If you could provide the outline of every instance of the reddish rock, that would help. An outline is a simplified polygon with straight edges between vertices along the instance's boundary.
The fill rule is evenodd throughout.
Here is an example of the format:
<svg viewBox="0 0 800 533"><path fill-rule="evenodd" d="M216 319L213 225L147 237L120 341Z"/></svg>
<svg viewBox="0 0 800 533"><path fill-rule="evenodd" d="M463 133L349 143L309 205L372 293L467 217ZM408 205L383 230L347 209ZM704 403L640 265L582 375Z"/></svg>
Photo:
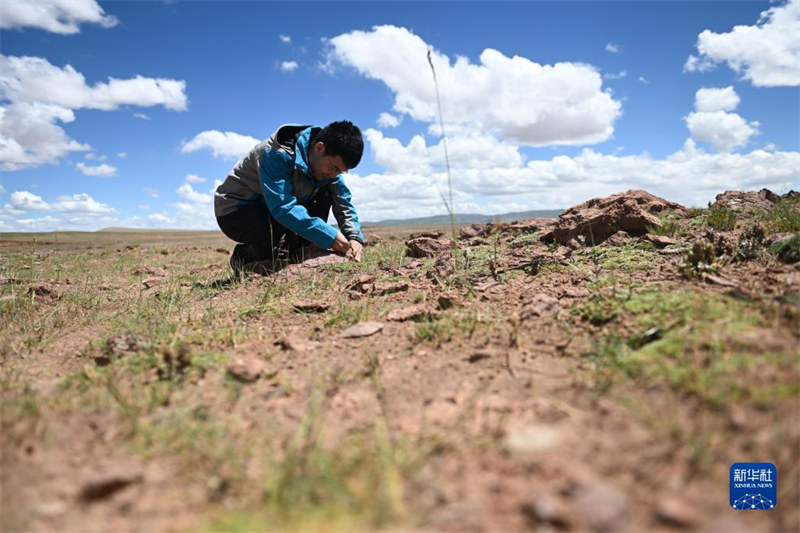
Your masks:
<svg viewBox="0 0 800 533"><path fill-rule="evenodd" d="M233 378L245 383L252 383L259 379L263 373L265 365L263 361L254 355L248 355L244 356L237 356L228 366L227 371Z"/></svg>
<svg viewBox="0 0 800 533"><path fill-rule="evenodd" d="M670 237L663 235L658 235L648 234L644 236L644 239L652 243L658 248L664 248L664 247L677 244L676 240Z"/></svg>
<svg viewBox="0 0 800 533"><path fill-rule="evenodd" d="M765 212L771 210L775 202L781 197L766 188L759 191L726 191L717 195L713 203L708 207L715 207L727 209L735 211L758 211Z"/></svg>
<svg viewBox="0 0 800 533"><path fill-rule="evenodd" d="M541 317L556 313L560 307L558 299L543 293L539 293L526 300L520 313L520 318L524 320L533 317Z"/></svg>
<svg viewBox="0 0 800 533"><path fill-rule="evenodd" d="M418 304L394 310L386 314L385 319L389 321L405 321L410 320L428 315L430 312L424 304Z"/></svg>
<svg viewBox="0 0 800 533"><path fill-rule="evenodd" d="M439 240L427 237L419 237L406 241L406 256L421 258L424 257L433 257L449 250L452 248L452 243L448 241Z"/></svg>
<svg viewBox="0 0 800 533"><path fill-rule="evenodd" d="M324 312L329 308L329 304L325 302L321 301L309 300L299 300L292 303L293 308L298 311L302 312L311 313L320 313Z"/></svg>
<svg viewBox="0 0 800 533"><path fill-rule="evenodd" d="M409 284L405 282L377 282L372 285L371 292L376 296L381 296L401 292L406 292L409 288Z"/></svg>
<svg viewBox="0 0 800 533"><path fill-rule="evenodd" d="M486 237L491 233L493 226L490 224L475 223L475 224L464 225L459 228L459 240L466 240L478 237Z"/></svg>
<svg viewBox="0 0 800 533"><path fill-rule="evenodd" d="M568 209L560 215L554 228L542 235L542 241L566 243L573 239L581 238L587 246L601 243L618 231L624 231L630 234L644 234L648 227L661 227L661 222L654 214L668 209L683 211L683 207L640 190L632 190L603 198L596 198Z"/></svg>

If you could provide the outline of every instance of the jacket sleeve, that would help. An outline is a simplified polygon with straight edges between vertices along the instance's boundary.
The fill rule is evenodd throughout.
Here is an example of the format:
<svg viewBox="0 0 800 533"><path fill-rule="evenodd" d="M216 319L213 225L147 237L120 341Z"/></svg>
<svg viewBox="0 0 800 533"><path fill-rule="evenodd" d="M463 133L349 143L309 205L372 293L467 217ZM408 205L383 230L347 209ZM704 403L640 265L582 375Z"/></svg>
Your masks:
<svg viewBox="0 0 800 533"><path fill-rule="evenodd" d="M319 218L309 216L305 207L298 205L296 197L292 194L292 185L291 174L293 167L292 157L280 150L268 150L263 154L259 170L259 178L267 206L271 214L280 224L324 249L329 248L333 243L337 234L337 230Z"/></svg>
<svg viewBox="0 0 800 533"><path fill-rule="evenodd" d="M356 210L351 201L351 192L340 175L335 178L331 185L333 189L332 200L332 208L334 216L341 231L348 240L355 240L364 245L365 240L361 228Z"/></svg>

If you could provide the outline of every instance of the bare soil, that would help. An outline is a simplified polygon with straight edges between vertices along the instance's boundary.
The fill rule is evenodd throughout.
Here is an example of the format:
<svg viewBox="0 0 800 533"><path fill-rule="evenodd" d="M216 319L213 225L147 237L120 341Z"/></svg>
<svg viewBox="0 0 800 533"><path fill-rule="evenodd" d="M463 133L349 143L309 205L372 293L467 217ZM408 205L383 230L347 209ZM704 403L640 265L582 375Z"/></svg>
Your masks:
<svg viewBox="0 0 800 533"><path fill-rule="evenodd" d="M463 239L419 259L405 256L405 235L376 230L381 242L367 247L361 265L324 255L265 276L231 279L226 241L124 239L93 248L89 239L56 246L18 242L0 257L2 320L2 407L0 523L3 531L249 531L282 530L549 531L800 531L800 350L800 270L763 250L749 261L719 261L715 273L688 280L684 274L685 251L705 230L684 216L674 244L660 250L640 236L575 248L539 242L535 223L521 231L500 224L483 237ZM775 463L780 477L778 507L766 512L734 511L728 501L728 474L732 462ZM380 323L380 330L365 336L342 336L346 328L362 322ZM735 242L742 225L725 234ZM436 240L449 244L448 231Z"/></svg>

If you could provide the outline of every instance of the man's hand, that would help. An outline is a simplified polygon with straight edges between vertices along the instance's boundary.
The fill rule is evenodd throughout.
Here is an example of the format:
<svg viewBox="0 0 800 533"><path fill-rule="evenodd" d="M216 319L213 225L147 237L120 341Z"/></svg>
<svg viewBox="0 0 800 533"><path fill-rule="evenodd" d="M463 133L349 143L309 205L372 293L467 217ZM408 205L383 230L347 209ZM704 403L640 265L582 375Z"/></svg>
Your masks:
<svg viewBox="0 0 800 533"><path fill-rule="evenodd" d="M334 251L345 254L349 251L350 247L348 242L344 235L339 231L331 247Z"/></svg>
<svg viewBox="0 0 800 533"><path fill-rule="evenodd" d="M346 253L346 257L356 262L360 262L362 258L363 246L360 242L352 239L349 243L349 248Z"/></svg>

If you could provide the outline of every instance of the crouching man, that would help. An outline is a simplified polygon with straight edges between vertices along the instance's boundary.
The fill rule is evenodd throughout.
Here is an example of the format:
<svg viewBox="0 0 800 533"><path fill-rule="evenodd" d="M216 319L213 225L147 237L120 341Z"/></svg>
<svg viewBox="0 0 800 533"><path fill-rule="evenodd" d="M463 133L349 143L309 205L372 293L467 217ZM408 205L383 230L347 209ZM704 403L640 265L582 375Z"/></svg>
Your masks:
<svg viewBox="0 0 800 533"><path fill-rule="evenodd" d="M268 139L258 144L234 166L215 194L215 213L219 227L225 235L237 242L230 260L231 266L237 275L254 268L254 264L278 266L281 261L297 262L303 259L304 248L312 243L322 249L331 249L357 261L361 260L364 241L356 211L351 202L351 194L341 175L358 165L364 152L361 131L349 121L337 121L323 128L313 126L283 125ZM331 208L339 229L326 223Z"/></svg>

